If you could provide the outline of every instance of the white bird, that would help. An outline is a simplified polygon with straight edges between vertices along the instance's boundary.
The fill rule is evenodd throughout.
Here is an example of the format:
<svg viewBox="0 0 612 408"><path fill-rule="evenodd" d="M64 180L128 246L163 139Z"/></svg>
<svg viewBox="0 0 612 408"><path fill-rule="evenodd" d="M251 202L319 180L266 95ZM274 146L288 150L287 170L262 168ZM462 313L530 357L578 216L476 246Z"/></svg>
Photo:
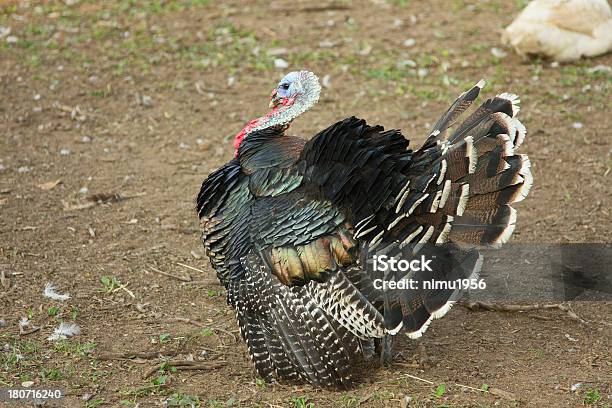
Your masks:
<svg viewBox="0 0 612 408"><path fill-rule="evenodd" d="M505 30L502 35L502 41L506 44L513 46L517 53L524 56L531 55L541 55L559 61L566 61L577 60L584 56L589 57L600 55L612 51L612 11L607 0L533 0Z"/></svg>

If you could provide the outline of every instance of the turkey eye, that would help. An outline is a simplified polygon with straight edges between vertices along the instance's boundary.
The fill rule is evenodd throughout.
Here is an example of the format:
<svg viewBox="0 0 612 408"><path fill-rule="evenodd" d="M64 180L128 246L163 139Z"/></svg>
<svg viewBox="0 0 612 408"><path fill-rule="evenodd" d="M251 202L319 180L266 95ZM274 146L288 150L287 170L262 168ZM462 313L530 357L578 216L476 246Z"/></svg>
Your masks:
<svg viewBox="0 0 612 408"><path fill-rule="evenodd" d="M281 85L282 88L286 90L288 90L290 86L288 83L285 83Z"/></svg>

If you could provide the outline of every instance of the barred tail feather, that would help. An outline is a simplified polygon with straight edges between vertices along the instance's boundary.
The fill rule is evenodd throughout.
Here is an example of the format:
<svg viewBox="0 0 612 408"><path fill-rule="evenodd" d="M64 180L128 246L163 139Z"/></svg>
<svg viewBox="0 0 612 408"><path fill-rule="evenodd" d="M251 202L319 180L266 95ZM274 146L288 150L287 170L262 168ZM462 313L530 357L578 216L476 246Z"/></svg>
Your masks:
<svg viewBox="0 0 612 408"><path fill-rule="evenodd" d="M380 338L386 335L382 316L371 303L353 284L340 269L325 283L311 283L308 287L310 294L320 307L354 335L364 340L368 338Z"/></svg>
<svg viewBox="0 0 612 408"><path fill-rule="evenodd" d="M480 92L484 87L486 83L484 80L481 80L469 90L461 94L435 124L430 135L436 136L440 134L453 124L456 119L467 109L471 106L473 102L478 96Z"/></svg>
<svg viewBox="0 0 612 408"><path fill-rule="evenodd" d="M380 243L377 250L391 242L397 243L405 258L406 251L451 251L440 258L447 258L451 264L444 267L445 275L435 277L442 280L455 277L476 277L483 262L477 248L482 245L498 245L508 241L516 225L516 210L510 205L525 198L533 181L528 156L515 153L527 134L525 127L516 117L520 109L518 95L503 93L486 101L446 136L445 131L475 98L481 87L480 83L460 97L435 125L432 133L423 147L415 152L413 164L407 173L408 181L396 198L394 210L387 215L386 234L379 238ZM412 338L420 337L434 318L442 317L450 308L457 292L450 290L427 291L397 290L384 293L384 319L388 332L394 333L402 329ZM428 278L417 274L409 277L416 280Z"/></svg>

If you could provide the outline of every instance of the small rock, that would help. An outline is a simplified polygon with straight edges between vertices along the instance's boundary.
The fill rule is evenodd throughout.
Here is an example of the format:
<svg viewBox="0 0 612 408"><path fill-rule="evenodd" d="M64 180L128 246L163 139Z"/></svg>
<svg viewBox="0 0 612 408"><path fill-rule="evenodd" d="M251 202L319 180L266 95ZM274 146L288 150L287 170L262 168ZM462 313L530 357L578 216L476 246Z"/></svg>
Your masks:
<svg viewBox="0 0 612 408"><path fill-rule="evenodd" d="M550 63L550 67L553 68L558 68L559 66L559 62L555 61L554 61Z"/></svg>
<svg viewBox="0 0 612 408"><path fill-rule="evenodd" d="M179 144L179 148L182 149L189 149L189 145L186 144L182 142Z"/></svg>
<svg viewBox="0 0 612 408"><path fill-rule="evenodd" d="M5 327L6 325L6 321L4 319L0 319L0 327Z"/></svg>
<svg viewBox="0 0 612 408"><path fill-rule="evenodd" d="M231 77L228 77L227 85L228 87L232 87L236 82L236 78L233 76L229 76Z"/></svg>
<svg viewBox="0 0 612 408"><path fill-rule="evenodd" d="M153 104L153 102L152 97L151 97L147 95L142 95L141 100L141 104L144 106L152 106Z"/></svg>
<svg viewBox="0 0 612 408"><path fill-rule="evenodd" d="M2 172L6 170L6 167L2 164L0 164L0 172Z"/></svg>
<svg viewBox="0 0 612 408"><path fill-rule="evenodd" d="M402 68L406 67L415 68L417 67L417 63L414 60L408 59L404 60L402 60L397 62L397 66L398 68Z"/></svg>
<svg viewBox="0 0 612 408"><path fill-rule="evenodd" d="M11 28L9 27L4 26L0 26L0 38L3 38L9 35L11 31Z"/></svg>
<svg viewBox="0 0 612 408"><path fill-rule="evenodd" d="M501 49L496 47L492 47L494 48L491 48L491 54L496 58L501 59L506 57L507 55L507 53Z"/></svg>
<svg viewBox="0 0 612 408"><path fill-rule="evenodd" d="M331 76L328 74L322 78L322 86L325 88L330 88L331 86Z"/></svg>
<svg viewBox="0 0 612 408"><path fill-rule="evenodd" d="M419 78L423 78L427 76L428 74L428 69L424 68L419 68L417 71L417 75Z"/></svg>
<svg viewBox="0 0 612 408"><path fill-rule="evenodd" d="M570 389L573 393L574 392L580 388L581 388L583 384L579 382L580 383L576 383L572 385L571 385Z"/></svg>
<svg viewBox="0 0 612 408"><path fill-rule="evenodd" d="M14 44L18 42L18 37L14 36L10 36L6 37L6 42L9 44Z"/></svg>
<svg viewBox="0 0 612 408"><path fill-rule="evenodd" d="M583 124L580 122L574 122L572 125L573 128L576 129L581 129L583 128Z"/></svg>
<svg viewBox="0 0 612 408"><path fill-rule="evenodd" d="M268 50L267 53L270 56L277 56L286 55L288 52L287 48L275 48Z"/></svg>
<svg viewBox="0 0 612 408"><path fill-rule="evenodd" d="M413 38L409 38L403 42L403 46L406 47L414 47L412 46L416 45L416 40Z"/></svg>
<svg viewBox="0 0 612 408"><path fill-rule="evenodd" d="M30 386L34 385L34 381L25 381L21 383L22 387L27 388L32 387Z"/></svg>
<svg viewBox="0 0 612 408"><path fill-rule="evenodd" d="M582 93L585 93L591 90L592 88L593 87L589 84L588 84L584 86L583 86L581 90Z"/></svg>
<svg viewBox="0 0 612 408"><path fill-rule="evenodd" d="M358 54L362 56L366 56L370 54L372 50L372 46L367 46L359 51L358 50Z"/></svg>
<svg viewBox="0 0 612 408"><path fill-rule="evenodd" d="M33 96L33 100L37 101L41 99L41 95L40 94L36 94Z"/></svg>
<svg viewBox="0 0 612 408"><path fill-rule="evenodd" d="M324 40L320 42L319 43L319 48L332 48L336 45L335 42L328 40Z"/></svg>
<svg viewBox="0 0 612 408"><path fill-rule="evenodd" d="M87 194L89 191L88 187L84 187L86 186L82 187L81 188L78 192L80 194Z"/></svg>
<svg viewBox="0 0 612 408"><path fill-rule="evenodd" d="M22 166L17 169L17 172L21 174L31 172L32 170L32 168L27 166Z"/></svg>
<svg viewBox="0 0 612 408"><path fill-rule="evenodd" d="M568 334L565 334L565 338L569 340L570 341L574 342L578 342L579 340L572 337Z"/></svg>
<svg viewBox="0 0 612 408"><path fill-rule="evenodd" d="M396 18L393 23L394 27L398 28L402 27L404 23L402 19Z"/></svg>
<svg viewBox="0 0 612 408"><path fill-rule="evenodd" d="M71 154L71 152L70 150L66 148L62 148L61 150L60 148L59 154L62 156L67 156Z"/></svg>
<svg viewBox="0 0 612 408"><path fill-rule="evenodd" d="M92 139L90 138L92 137L85 135L87 136L83 136L81 140L82 143L90 143Z"/></svg>
<svg viewBox="0 0 612 408"><path fill-rule="evenodd" d="M203 145L205 143L204 140L205 139L199 138L196 139L196 144L199 145Z"/></svg>
<svg viewBox="0 0 612 408"><path fill-rule="evenodd" d="M288 62L281 58L276 58L274 61L274 66L279 69L285 69L289 67L289 63Z"/></svg>

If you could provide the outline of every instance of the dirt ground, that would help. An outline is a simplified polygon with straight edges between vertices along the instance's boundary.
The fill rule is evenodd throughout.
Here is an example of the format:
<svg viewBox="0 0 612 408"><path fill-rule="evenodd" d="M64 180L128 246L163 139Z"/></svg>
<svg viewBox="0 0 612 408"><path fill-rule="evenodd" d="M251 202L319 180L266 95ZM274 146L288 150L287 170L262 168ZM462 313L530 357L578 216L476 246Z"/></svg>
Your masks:
<svg viewBox="0 0 612 408"><path fill-rule="evenodd" d="M508 90L522 95L521 118L529 130L523 149L532 159L535 183L528 199L520 205L514 243L608 242L612 229L610 210L612 153L610 102L612 55L560 65L538 60L524 61L499 43L500 31L518 13L525 1L470 0L297 2L287 1L90 1L0 2L0 246L0 388L34 381L33 387L61 387L69 393L59 406L181 406L340 407L362 406L459 407L551 407L608 406L612 405L611 303L574 302L570 306L588 324L582 324L555 310L518 314L469 311L459 306L431 325L421 342L433 362L419 364L416 342L400 340L397 364L364 369L362 385L343 391L319 390L306 385L271 385L258 380L238 333L233 315L201 249L194 199L205 176L232 156L232 138L248 120L266 112L269 92L285 71L308 68L326 80L321 102L293 125L293 133L307 136L351 114L388 127L399 127L418 147L430 126L458 93L482 78L487 78L486 96ZM79 324L82 333L62 342L46 340L60 322ZM72 298L62 301L42 297L47 281ZM170 368L165 360L195 360L194 370ZM19 320L25 316L31 322L20 331Z"/></svg>

